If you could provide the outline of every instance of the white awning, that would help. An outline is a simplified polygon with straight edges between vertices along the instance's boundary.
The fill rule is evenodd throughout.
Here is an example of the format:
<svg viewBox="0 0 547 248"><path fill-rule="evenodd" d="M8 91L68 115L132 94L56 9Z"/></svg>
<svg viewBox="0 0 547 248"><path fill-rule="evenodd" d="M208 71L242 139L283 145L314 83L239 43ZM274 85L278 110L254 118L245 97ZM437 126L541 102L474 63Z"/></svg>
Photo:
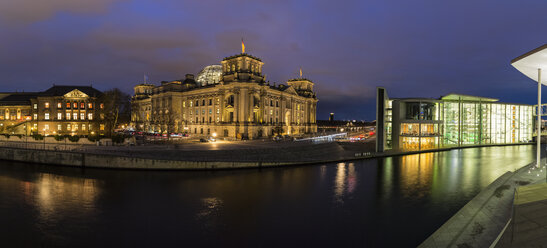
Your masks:
<svg viewBox="0 0 547 248"><path fill-rule="evenodd" d="M547 85L547 44L542 46L535 49L516 58L511 61L511 65L513 66L523 74L537 82L538 80L538 69L542 70L541 84Z"/></svg>

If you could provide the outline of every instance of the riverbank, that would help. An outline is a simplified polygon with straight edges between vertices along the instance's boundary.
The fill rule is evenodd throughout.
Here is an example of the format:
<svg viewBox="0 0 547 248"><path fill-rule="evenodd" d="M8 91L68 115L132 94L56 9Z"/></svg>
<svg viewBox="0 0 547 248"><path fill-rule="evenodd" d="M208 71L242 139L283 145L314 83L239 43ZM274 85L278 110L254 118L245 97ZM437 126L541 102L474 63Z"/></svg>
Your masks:
<svg viewBox="0 0 547 248"><path fill-rule="evenodd" d="M255 168L318 164L348 161L372 158L377 158L435 152L469 148L486 147L485 145L475 146L453 147L422 151L373 153L373 142L358 143L348 142L334 142L317 144L300 142L270 143L261 142L221 143L160 145L154 146L77 146L67 149L63 146L46 145L31 149L26 145L7 142L3 142L0 151L0 160L5 160L65 166L102 168L123 169L170 170L197 170ZM529 145L529 143L510 145ZM508 146L504 145L487 145L490 146Z"/></svg>
<svg viewBox="0 0 547 248"><path fill-rule="evenodd" d="M512 215L513 193L518 186L536 183L545 181L545 167L540 171L533 169L535 161L513 172L507 172L494 181L477 195L420 245L419 247L491 247L499 239L500 233L502 233ZM543 159L541 164L545 164L545 159Z"/></svg>

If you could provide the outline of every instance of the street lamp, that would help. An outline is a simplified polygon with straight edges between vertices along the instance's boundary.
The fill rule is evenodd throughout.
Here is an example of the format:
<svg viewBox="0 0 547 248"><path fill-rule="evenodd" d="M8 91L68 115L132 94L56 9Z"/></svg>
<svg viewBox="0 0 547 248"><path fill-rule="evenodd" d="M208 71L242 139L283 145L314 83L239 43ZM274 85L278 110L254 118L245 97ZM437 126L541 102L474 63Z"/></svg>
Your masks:
<svg viewBox="0 0 547 248"><path fill-rule="evenodd" d="M540 155L541 133L541 117L542 113L541 108L541 84L547 84L547 80L542 79L542 70L547 70L547 44L545 44L512 60L511 61L511 65L525 75L538 83L538 90L537 92L538 96L537 117L537 143L536 166L539 167L540 165Z"/></svg>

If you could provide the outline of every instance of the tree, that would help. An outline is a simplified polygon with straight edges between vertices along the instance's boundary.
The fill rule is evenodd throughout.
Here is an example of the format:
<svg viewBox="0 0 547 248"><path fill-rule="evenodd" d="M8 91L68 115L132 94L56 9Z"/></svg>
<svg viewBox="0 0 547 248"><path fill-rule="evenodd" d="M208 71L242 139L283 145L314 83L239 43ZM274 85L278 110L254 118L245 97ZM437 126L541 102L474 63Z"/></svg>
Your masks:
<svg viewBox="0 0 547 248"><path fill-rule="evenodd" d="M279 125L278 125L274 127L273 130L274 135L281 135L283 132L283 127Z"/></svg>
<svg viewBox="0 0 547 248"><path fill-rule="evenodd" d="M101 98L101 102L104 103L104 120L101 120L106 124L105 130L107 130L109 136L112 136L115 128L121 123L129 123L131 117L130 114L131 114L130 95L121 91L120 89L116 88L104 92Z"/></svg>

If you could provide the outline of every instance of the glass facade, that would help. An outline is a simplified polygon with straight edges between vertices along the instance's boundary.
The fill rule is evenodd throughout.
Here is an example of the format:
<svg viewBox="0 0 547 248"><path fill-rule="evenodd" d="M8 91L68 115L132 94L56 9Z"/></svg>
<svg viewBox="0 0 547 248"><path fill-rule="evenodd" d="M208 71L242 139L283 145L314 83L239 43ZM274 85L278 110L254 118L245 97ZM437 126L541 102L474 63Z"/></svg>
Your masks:
<svg viewBox="0 0 547 248"><path fill-rule="evenodd" d="M443 146L481 145L484 144L501 144L529 142L532 138L532 106L497 103L450 102L443 102L444 117L443 121L445 129L443 136Z"/></svg>

